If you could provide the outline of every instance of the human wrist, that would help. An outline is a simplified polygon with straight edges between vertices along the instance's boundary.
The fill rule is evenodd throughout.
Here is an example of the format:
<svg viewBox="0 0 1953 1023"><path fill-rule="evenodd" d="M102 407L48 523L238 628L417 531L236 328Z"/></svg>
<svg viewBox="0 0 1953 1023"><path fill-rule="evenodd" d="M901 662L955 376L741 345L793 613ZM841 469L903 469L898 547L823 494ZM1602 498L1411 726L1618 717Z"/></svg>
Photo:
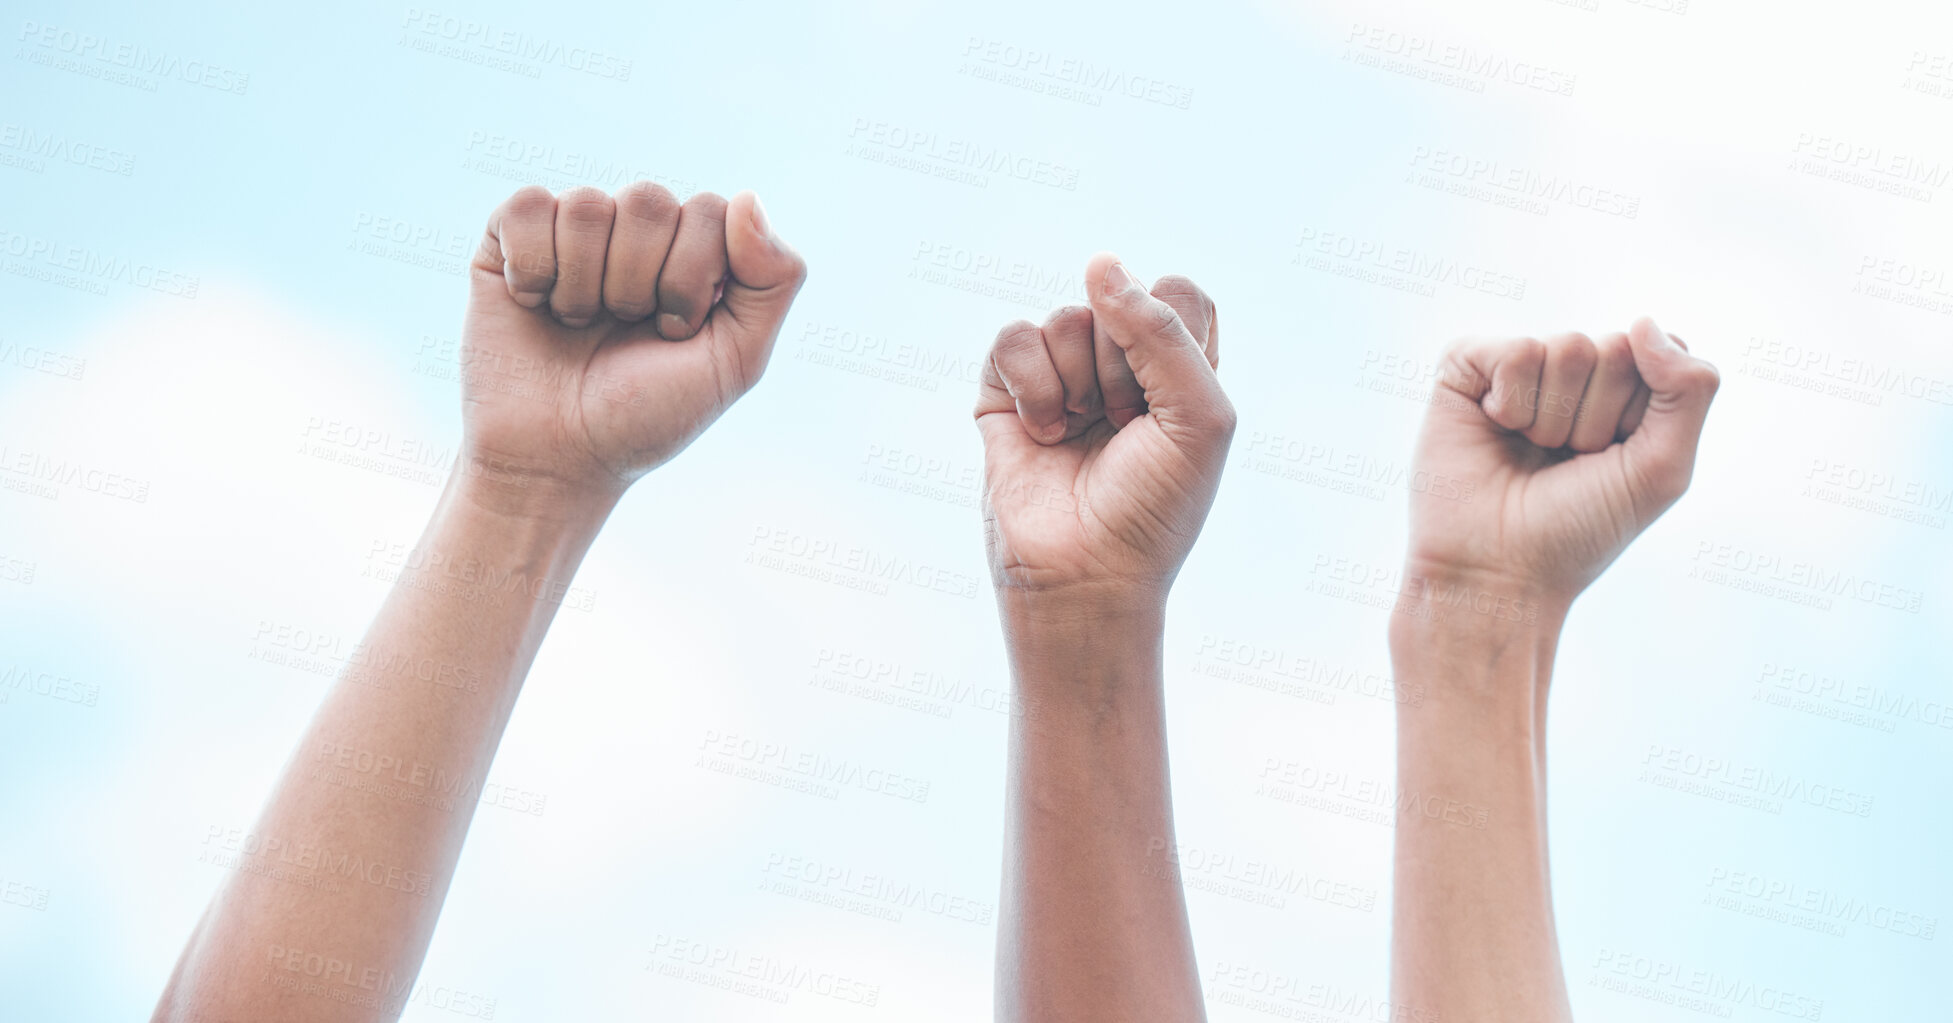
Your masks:
<svg viewBox="0 0 1953 1023"><path fill-rule="evenodd" d="M1415 704L1399 704L1400 725L1407 727L1467 718L1521 728L1537 740L1558 639L1570 602L1553 589L1514 575L1453 567L1412 558L1407 564L1398 608L1389 625L1389 644L1394 673L1400 685L1415 684L1423 698Z"/></svg>
<svg viewBox="0 0 1953 1023"><path fill-rule="evenodd" d="M1401 689L1418 692L1419 700L1397 704L1399 719L1428 719L1462 715L1537 715L1546 699L1557 645L1557 632L1447 625L1420 625L1405 629L1392 628L1390 651L1394 678Z"/></svg>
<svg viewBox="0 0 1953 1023"><path fill-rule="evenodd" d="M628 484L623 480L579 481L542 473L483 456L465 455L457 460L450 473L446 496L485 515L517 524L579 528L594 521L599 526L619 501Z"/></svg>
<svg viewBox="0 0 1953 1023"><path fill-rule="evenodd" d="M1557 637L1576 593L1526 575L1453 564L1412 555L1406 561L1389 630L1393 651L1401 644L1425 644L1435 638L1481 639L1506 644Z"/></svg>
<svg viewBox="0 0 1953 1023"><path fill-rule="evenodd" d="M1000 618L1019 694L1031 703L1056 697L1097 702L1129 693L1155 691L1160 687L1165 608L1165 588L1095 587L1080 589L999 592Z"/></svg>
<svg viewBox="0 0 1953 1023"><path fill-rule="evenodd" d="M567 583L611 512L622 489L613 495L531 478L523 485L464 472L458 468L450 477L421 545L451 561L470 559Z"/></svg>
<svg viewBox="0 0 1953 1023"><path fill-rule="evenodd" d="M999 611L1007 629L1059 633L1091 630L1108 625L1162 620L1170 583L1165 581L1093 580L1060 585L1034 587L996 583Z"/></svg>

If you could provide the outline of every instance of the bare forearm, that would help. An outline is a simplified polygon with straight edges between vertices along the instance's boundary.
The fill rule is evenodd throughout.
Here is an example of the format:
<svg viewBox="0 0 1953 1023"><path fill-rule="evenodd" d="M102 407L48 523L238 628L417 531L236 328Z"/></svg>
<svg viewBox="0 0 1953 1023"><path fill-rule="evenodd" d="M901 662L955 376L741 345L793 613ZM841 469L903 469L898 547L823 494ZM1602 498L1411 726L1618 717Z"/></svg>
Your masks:
<svg viewBox="0 0 1953 1023"><path fill-rule="evenodd" d="M1551 906L1545 813L1544 736L1545 699L1561 613L1522 594L1504 601L1442 601L1450 610L1414 601L1392 626L1391 645L1398 682L1421 684L1427 696L1419 705L1399 705L1397 758L1401 799L1396 835L1392 987L1397 1005L1449 1021L1544 1021L1570 1018ZM1495 590L1475 582L1453 581L1442 586ZM1474 604L1493 613L1465 611Z"/></svg>
<svg viewBox="0 0 1953 1023"><path fill-rule="evenodd" d="M399 576L364 642L319 708L253 830L219 838L233 872L199 924L157 1009L157 1019L365 1020L395 1017L422 961L488 769L526 674L571 577L608 509L607 503L544 502L481 489L452 481L418 545L375 560Z"/></svg>
<svg viewBox="0 0 1953 1023"><path fill-rule="evenodd" d="M1564 1021L1570 1014L1552 914L1545 809L1544 731L1550 672L1562 622L1571 603L1688 485L1704 420L1720 380L1715 370L1645 316L1624 333L1462 339L1445 350L1413 464L1416 474L1454 485L1413 489L1404 598L1391 619L1391 646L1399 684L1421 684L1428 696L1420 707L1399 707L1399 778L1406 791L1397 831L1392 984L1399 1006L1449 1020ZM1461 801L1477 812L1461 816L1448 812Z"/></svg>
<svg viewBox="0 0 1953 1023"><path fill-rule="evenodd" d="M1141 601L1115 612L1044 616L1015 606L1007 597L1004 610L1021 713L1011 726L1002 923L999 942L998 1015L1008 1020L1190 1020L1204 1017L1198 979L1175 856L1166 751L1161 662L1162 611L1158 601Z"/></svg>

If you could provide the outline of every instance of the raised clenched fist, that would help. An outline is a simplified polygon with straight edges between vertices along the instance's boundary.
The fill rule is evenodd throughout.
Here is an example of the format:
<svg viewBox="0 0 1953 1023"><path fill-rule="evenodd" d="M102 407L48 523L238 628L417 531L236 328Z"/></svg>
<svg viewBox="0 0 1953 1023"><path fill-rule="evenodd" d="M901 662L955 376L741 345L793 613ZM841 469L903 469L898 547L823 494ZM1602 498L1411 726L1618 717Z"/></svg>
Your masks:
<svg viewBox="0 0 1953 1023"><path fill-rule="evenodd" d="M1418 471L1457 480L1461 485L1412 494L1409 572L1448 581L1483 582L1513 594L1567 604L1689 487L1700 432L1720 379L1715 369L1644 317L1628 331L1591 339L1575 332L1545 339L1469 340L1454 343L1441 360L1439 378L1415 457Z"/></svg>
<svg viewBox="0 0 1953 1023"><path fill-rule="evenodd" d="M1064 591L1151 602L1160 600L1187 555L1213 501L1235 424L1235 413L1217 380L1218 336L1214 302L1184 277L1163 277L1149 293L1111 254L1099 254L1086 268L1090 306L1060 309L1040 326L1019 320L1000 331L983 372L975 414L986 448L986 532L993 575L1003 595Z"/></svg>
<svg viewBox="0 0 1953 1023"><path fill-rule="evenodd" d="M470 458L510 475L544 480L569 491L614 496L633 480L683 448L761 377L782 321L806 274L803 260L773 233L755 195L695 195L681 205L656 183L636 182L611 196L592 188L573 188L558 196L534 185L519 190L494 212L472 266L471 296L463 334L465 444Z"/></svg>

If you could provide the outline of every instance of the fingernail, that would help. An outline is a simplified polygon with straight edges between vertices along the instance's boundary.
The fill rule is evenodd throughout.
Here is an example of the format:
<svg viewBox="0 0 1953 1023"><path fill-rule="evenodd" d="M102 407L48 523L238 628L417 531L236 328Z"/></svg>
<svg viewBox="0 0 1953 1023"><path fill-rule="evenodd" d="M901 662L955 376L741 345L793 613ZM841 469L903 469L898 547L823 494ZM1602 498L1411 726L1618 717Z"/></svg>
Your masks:
<svg viewBox="0 0 1953 1023"><path fill-rule="evenodd" d="M763 206L756 193L753 198L752 211L752 224L755 230L761 237L769 240L773 237L771 227Z"/></svg>
<svg viewBox="0 0 1953 1023"><path fill-rule="evenodd" d="M546 297L543 293L523 291L515 293L514 298L518 303L526 308L535 308L542 304Z"/></svg>
<svg viewBox="0 0 1953 1023"><path fill-rule="evenodd" d="M1066 423L1062 419L1046 423L1039 431L1041 439L1047 443L1056 443L1062 441L1066 432Z"/></svg>
<svg viewBox="0 0 1953 1023"><path fill-rule="evenodd" d="M669 340L681 338L687 333L688 324L683 318L671 313L664 313L659 315L657 323L659 334Z"/></svg>
<svg viewBox="0 0 1953 1023"><path fill-rule="evenodd" d="M1134 277L1125 269L1122 263L1115 262L1108 269L1104 277L1103 294L1107 297L1116 297L1137 289L1138 284Z"/></svg>

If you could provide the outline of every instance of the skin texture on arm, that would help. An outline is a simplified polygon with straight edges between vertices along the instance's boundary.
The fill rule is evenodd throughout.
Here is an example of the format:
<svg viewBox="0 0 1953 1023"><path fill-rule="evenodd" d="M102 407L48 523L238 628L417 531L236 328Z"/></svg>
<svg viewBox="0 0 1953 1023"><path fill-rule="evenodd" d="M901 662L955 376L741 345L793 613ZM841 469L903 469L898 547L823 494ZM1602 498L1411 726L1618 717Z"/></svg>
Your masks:
<svg viewBox="0 0 1953 1023"><path fill-rule="evenodd" d="M986 447L986 538L1020 711L1010 724L1004 874L998 949L997 1016L1006 1020L1197 1020L1205 1017L1174 848L1167 764L1161 646L1167 590L1195 540L1216 491L1236 419L1214 373L1219 344L1213 302L1186 278L1162 278L1149 293L1113 257L1101 254L1086 269L1091 306L1060 309L1041 326L1019 321L1001 331L984 370L975 417Z"/></svg>
<svg viewBox="0 0 1953 1023"><path fill-rule="evenodd" d="M1427 699L1398 707L1399 818L1396 831L1392 999L1406 1018L1527 1023L1571 1018L1551 905L1545 806L1545 712L1553 660L1562 624L1574 598L1688 487L1702 425L1718 384L1716 370L1645 318L1624 334L1462 341L1446 352L1415 460L1415 470L1457 480L1460 487L1414 492L1403 594L1389 627L1392 658L1399 684L1421 684Z"/></svg>
<svg viewBox="0 0 1953 1023"><path fill-rule="evenodd" d="M386 560L400 568L391 592L357 652L316 713L253 829L236 841L232 871L193 932L153 1015L157 1021L365 1021L397 1018L425 955L488 769L533 658L584 554L629 482L676 454L757 381L805 270L800 258L772 233L754 197L696 196L681 206L659 186L638 182L613 197L592 189L519 191L494 213L473 265L463 350L464 451L418 544Z"/></svg>

